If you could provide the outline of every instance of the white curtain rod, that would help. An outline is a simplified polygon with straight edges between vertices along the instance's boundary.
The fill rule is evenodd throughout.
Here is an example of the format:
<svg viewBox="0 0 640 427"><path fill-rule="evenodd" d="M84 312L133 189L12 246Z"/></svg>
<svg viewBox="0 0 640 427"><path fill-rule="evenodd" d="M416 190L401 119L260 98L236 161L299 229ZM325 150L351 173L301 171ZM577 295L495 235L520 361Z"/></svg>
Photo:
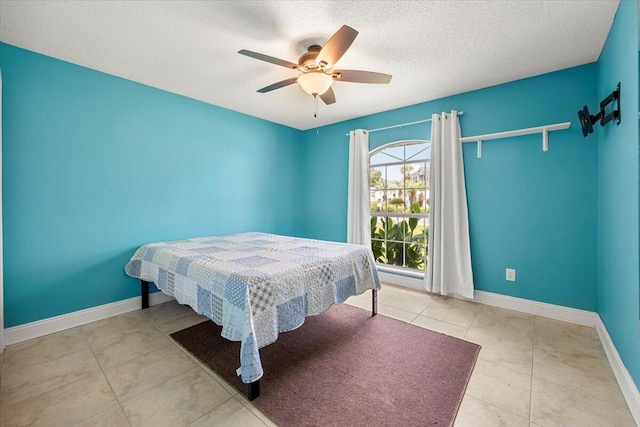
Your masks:
<svg viewBox="0 0 640 427"><path fill-rule="evenodd" d="M394 125L370 130L366 130L370 133L389 129L402 127L421 123L430 122L433 120L431 119L425 119L423 120L422 120L411 122ZM461 112L457 112L458 116L463 115L464 111L459 111ZM346 136L349 136L349 133L347 133Z"/></svg>

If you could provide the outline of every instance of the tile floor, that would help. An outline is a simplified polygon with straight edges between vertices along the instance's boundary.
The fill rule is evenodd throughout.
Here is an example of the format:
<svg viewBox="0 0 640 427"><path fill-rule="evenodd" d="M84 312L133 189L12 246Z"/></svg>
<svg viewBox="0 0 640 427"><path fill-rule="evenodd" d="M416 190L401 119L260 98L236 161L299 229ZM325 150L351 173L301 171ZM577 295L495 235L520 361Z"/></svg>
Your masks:
<svg viewBox="0 0 640 427"><path fill-rule="evenodd" d="M0 426L178 426L270 426L274 425L241 395L171 340L169 334L205 320L189 308L170 302L8 347L0 359ZM620 391L594 329L512 311L385 285L379 295L380 314L483 345L454 426L522 426L533 427L556 426L635 426L634 422ZM353 305L370 310L370 292L347 301Z"/></svg>

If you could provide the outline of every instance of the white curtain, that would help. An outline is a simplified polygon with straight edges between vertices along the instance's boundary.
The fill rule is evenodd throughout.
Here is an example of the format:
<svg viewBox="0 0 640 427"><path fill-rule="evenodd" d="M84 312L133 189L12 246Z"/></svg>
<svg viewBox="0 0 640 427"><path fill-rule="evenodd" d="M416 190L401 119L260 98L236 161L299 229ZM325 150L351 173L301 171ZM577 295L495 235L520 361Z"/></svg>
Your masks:
<svg viewBox="0 0 640 427"><path fill-rule="evenodd" d="M464 175L462 147L460 140L460 129L457 111L453 110L450 114L433 114L432 119L430 185L430 224L428 244L429 256L424 281L424 287L429 292L445 295L458 295L472 299L474 289L471 262L467 202Z"/></svg>
<svg viewBox="0 0 640 427"><path fill-rule="evenodd" d="M348 196L347 223L347 242L350 243L370 246L370 237L371 233L370 220L369 185L369 147L368 132L362 129L358 129L350 132L349 151Z"/></svg>

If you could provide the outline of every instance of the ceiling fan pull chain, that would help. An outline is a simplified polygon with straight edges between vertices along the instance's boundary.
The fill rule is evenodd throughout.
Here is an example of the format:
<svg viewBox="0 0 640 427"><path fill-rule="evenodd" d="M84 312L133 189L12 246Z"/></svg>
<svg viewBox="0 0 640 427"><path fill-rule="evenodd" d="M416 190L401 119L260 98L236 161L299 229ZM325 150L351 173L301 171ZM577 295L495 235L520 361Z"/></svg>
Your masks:
<svg viewBox="0 0 640 427"><path fill-rule="evenodd" d="M317 120L318 106L318 99L317 95L314 95L314 103L315 101L314 108L314 118L316 118Z"/></svg>
<svg viewBox="0 0 640 427"><path fill-rule="evenodd" d="M315 105L314 116L316 120L316 133L318 136L319 132L319 128L318 109L318 96L316 95L314 96L315 100Z"/></svg>

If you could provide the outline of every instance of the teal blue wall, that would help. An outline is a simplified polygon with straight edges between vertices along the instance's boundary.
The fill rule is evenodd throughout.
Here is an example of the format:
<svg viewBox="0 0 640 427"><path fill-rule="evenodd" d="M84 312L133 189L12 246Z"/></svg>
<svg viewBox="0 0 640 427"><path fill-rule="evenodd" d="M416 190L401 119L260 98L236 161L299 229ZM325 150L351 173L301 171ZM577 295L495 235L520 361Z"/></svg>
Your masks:
<svg viewBox="0 0 640 427"><path fill-rule="evenodd" d="M621 1L605 45L598 62L598 99L602 99L613 91L617 83L621 81L622 122L619 127L612 123L596 129L598 141L598 205L599 219L598 242L598 311L623 361L637 384L640 384L640 340L638 336L639 296L640 273L639 266L639 199L638 110L638 3L634 1Z"/></svg>
<svg viewBox="0 0 640 427"><path fill-rule="evenodd" d="M467 136L569 121L570 129L549 134L549 152L542 152L540 135L484 142L482 159L476 158L476 144L464 144L465 175L469 210L472 260L475 286L480 290L594 311L596 310L597 220L597 138L583 138L577 118L577 110L585 104L596 105L596 63L582 66L335 124L304 132L307 237L344 241L346 237L348 142L347 131L358 128L370 129L428 118L434 113L454 109L465 111L460 119L463 136ZM430 124L421 124L403 128L372 133L369 144L372 149L394 140L430 138ZM507 267L517 269L517 282L507 282L504 275Z"/></svg>
<svg viewBox="0 0 640 427"><path fill-rule="evenodd" d="M0 65L3 76L3 206L5 326L9 327L139 295L139 283L125 275L122 268L138 246L149 242L254 230L294 235L300 234L300 219L297 215L299 186L300 131L128 81L4 44L0 46Z"/></svg>

